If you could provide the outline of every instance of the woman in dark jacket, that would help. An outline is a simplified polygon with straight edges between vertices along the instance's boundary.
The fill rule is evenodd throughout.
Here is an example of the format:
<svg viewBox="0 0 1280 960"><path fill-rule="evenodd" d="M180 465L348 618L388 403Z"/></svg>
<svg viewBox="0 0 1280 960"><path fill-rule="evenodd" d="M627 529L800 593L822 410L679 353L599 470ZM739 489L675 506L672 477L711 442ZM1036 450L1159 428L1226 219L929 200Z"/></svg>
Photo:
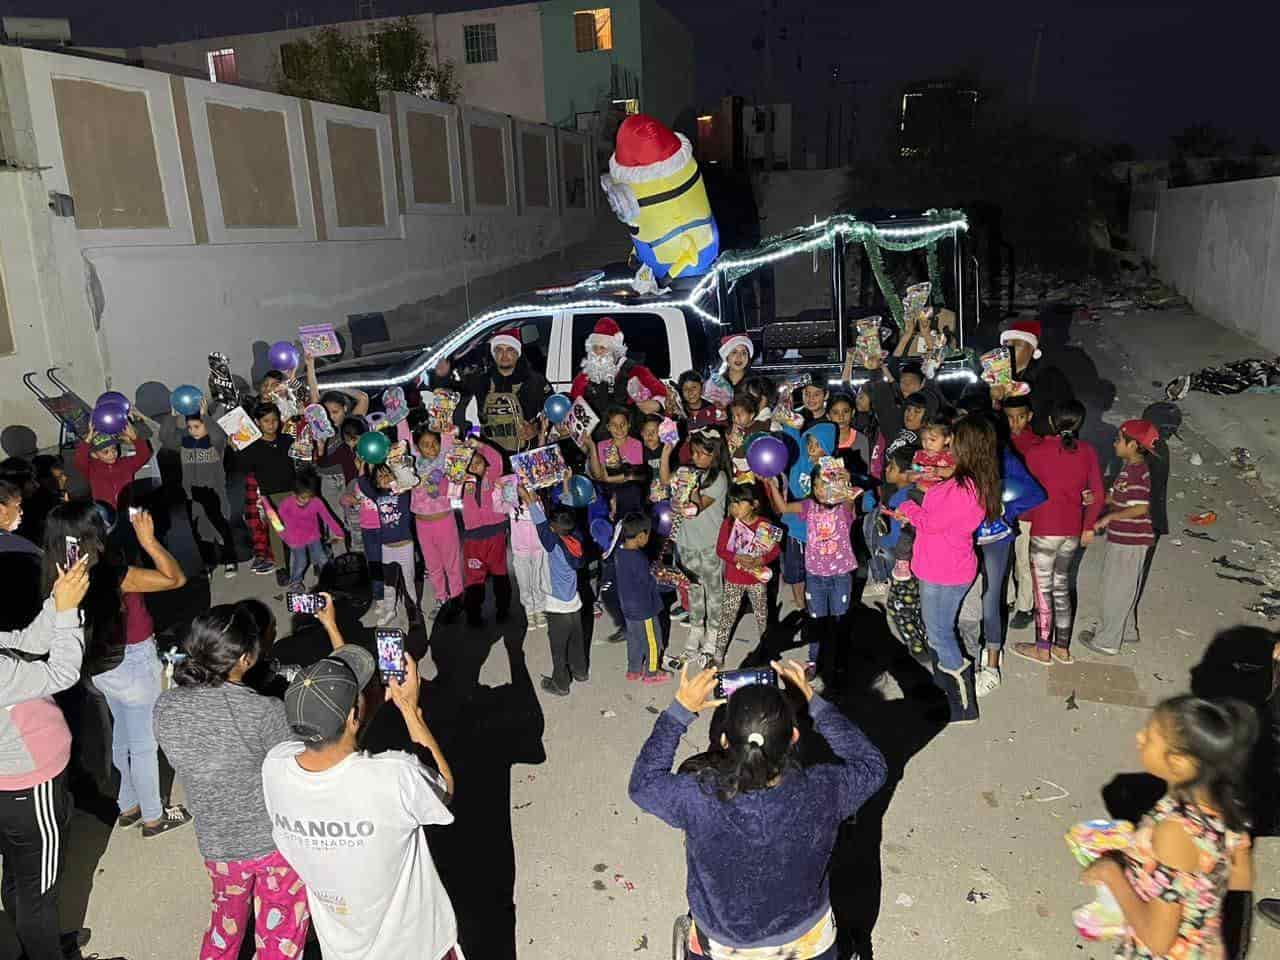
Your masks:
<svg viewBox="0 0 1280 960"><path fill-rule="evenodd" d="M859 809L884 783L887 768L881 753L858 728L827 701L815 695L800 663L773 663L773 670L806 699L814 725L842 763L800 767L796 747L799 735L788 698L773 684L742 686L728 698L719 752L697 773L671 773L678 743L698 712L726 701L712 699L718 673L706 669L691 679L683 670L675 700L659 717L633 768L629 791L634 803L685 833L687 893L692 919L689 941L707 960L724 960L745 949L769 946L793 960L835 960L836 932L829 894L827 868L841 823Z"/></svg>

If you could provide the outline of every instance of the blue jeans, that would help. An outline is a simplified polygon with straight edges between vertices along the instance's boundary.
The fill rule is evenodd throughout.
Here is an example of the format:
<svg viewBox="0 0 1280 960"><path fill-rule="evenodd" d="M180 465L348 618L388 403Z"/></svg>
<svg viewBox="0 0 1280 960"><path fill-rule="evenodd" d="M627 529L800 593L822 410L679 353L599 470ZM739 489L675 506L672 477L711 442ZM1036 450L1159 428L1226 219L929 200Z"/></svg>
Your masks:
<svg viewBox="0 0 1280 960"><path fill-rule="evenodd" d="M289 579L291 583L302 584L309 564L314 566L318 577L320 569L327 560L327 554L322 540L317 540L302 547L289 547Z"/></svg>
<svg viewBox="0 0 1280 960"><path fill-rule="evenodd" d="M921 610L926 629L928 643L937 657L939 663L945 670L956 671L962 667L964 662L959 644L956 626L959 609L971 584L943 585L920 580Z"/></svg>
<svg viewBox="0 0 1280 960"><path fill-rule="evenodd" d="M1006 606L1005 599L1008 568L1015 538L1011 536L995 542L981 545L978 549L982 560L983 589L982 598L982 616L985 647L989 650L1003 649L1005 641L1005 627L1004 618Z"/></svg>
<svg viewBox="0 0 1280 960"><path fill-rule="evenodd" d="M92 683L104 695L113 720L112 735L113 763L121 775L118 805L122 813L140 805L143 821L157 821L163 813L158 765L158 749L153 730L153 707L161 691L162 667L153 637L142 642L126 646L123 661L116 667L94 677Z"/></svg>

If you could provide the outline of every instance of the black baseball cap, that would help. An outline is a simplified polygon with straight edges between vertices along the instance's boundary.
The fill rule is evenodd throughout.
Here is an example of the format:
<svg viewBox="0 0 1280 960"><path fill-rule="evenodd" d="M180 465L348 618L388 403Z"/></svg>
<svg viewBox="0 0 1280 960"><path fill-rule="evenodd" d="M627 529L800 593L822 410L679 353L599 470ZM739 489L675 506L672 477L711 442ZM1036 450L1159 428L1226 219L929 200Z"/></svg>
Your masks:
<svg viewBox="0 0 1280 960"><path fill-rule="evenodd" d="M341 731L360 694L375 673L375 659L370 652L359 646L347 644L303 670L297 675L286 691L285 700L287 720L294 733L307 742L318 742L330 739Z"/></svg>

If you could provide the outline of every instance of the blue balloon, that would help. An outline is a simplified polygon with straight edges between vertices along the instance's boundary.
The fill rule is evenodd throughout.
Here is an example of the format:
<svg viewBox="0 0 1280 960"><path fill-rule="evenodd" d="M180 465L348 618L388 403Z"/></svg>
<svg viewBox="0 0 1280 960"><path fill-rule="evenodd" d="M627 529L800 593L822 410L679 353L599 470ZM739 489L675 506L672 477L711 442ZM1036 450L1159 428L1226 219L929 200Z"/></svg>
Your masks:
<svg viewBox="0 0 1280 960"><path fill-rule="evenodd" d="M551 424L557 425L564 421L572 406L572 402L565 395L557 393L548 397L544 404L544 413Z"/></svg>
<svg viewBox="0 0 1280 960"><path fill-rule="evenodd" d="M185 416L193 416L199 413L202 400L202 394L199 388L189 384L178 387L171 392L171 406L178 413Z"/></svg>
<svg viewBox="0 0 1280 960"><path fill-rule="evenodd" d="M588 477L581 475L574 475L570 481L570 488L575 506L587 506L595 500L596 493L594 485Z"/></svg>

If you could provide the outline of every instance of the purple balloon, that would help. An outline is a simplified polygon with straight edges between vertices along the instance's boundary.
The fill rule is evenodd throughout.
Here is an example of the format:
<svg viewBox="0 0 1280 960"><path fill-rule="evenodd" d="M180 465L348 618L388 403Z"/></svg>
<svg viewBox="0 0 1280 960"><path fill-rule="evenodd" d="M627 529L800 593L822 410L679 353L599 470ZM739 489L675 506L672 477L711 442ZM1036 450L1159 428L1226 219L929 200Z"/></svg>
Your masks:
<svg viewBox="0 0 1280 960"><path fill-rule="evenodd" d="M95 407L107 404L111 404L121 406L127 411L131 408L130 400L123 394L116 391L107 391L100 395L95 402Z"/></svg>
<svg viewBox="0 0 1280 960"><path fill-rule="evenodd" d="M763 478L771 478L781 474L787 465L788 455L786 445L780 440L772 436L761 436L751 443L747 450L747 461L752 472Z"/></svg>
<svg viewBox="0 0 1280 960"><path fill-rule="evenodd" d="M660 501L653 506L654 532L660 536L666 536L670 534L673 522L672 508L669 501Z"/></svg>
<svg viewBox="0 0 1280 960"><path fill-rule="evenodd" d="M116 403L109 402L95 407L91 418L94 429L97 433L114 436L123 432L128 422L128 412L126 408Z"/></svg>
<svg viewBox="0 0 1280 960"><path fill-rule="evenodd" d="M284 371L296 369L300 363L300 357L294 344L288 341L280 341L271 345L268 352L268 357L273 369Z"/></svg>

